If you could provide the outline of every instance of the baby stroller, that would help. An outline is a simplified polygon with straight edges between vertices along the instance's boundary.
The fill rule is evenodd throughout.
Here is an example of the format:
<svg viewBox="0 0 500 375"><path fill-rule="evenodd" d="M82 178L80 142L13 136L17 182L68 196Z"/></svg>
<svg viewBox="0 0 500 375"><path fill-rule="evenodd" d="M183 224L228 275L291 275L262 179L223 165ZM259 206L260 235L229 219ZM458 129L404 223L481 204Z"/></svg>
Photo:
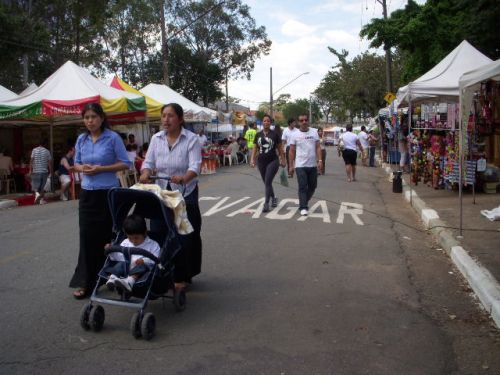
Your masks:
<svg viewBox="0 0 500 375"><path fill-rule="evenodd" d="M185 309L186 303L186 296L185 291L175 291L173 275L174 268L173 259L181 247L174 221L173 212L153 193L139 190L120 188L112 188L108 194L108 200L113 220L113 230L116 236L111 247L104 252L107 257L104 265L98 275L98 280L88 303L83 307L80 317L80 323L83 329L87 330L91 329L97 332L102 329L105 318L104 308L97 303L126 307L139 310L132 316L130 324L131 333L137 339L141 337L148 340L153 337L156 323L153 313L145 311L148 301L161 298L172 299L176 310L181 311ZM137 280L131 292L118 288L116 293L111 293L104 285L108 279L110 274L109 270L115 266L117 261L111 259L109 255L113 253L121 253L125 259L123 263L124 271L128 272L132 255L141 255L154 261L154 266ZM126 236L122 229L123 220L132 212L150 220L148 236L160 244L161 250L159 258L140 248L126 248L119 245Z"/></svg>

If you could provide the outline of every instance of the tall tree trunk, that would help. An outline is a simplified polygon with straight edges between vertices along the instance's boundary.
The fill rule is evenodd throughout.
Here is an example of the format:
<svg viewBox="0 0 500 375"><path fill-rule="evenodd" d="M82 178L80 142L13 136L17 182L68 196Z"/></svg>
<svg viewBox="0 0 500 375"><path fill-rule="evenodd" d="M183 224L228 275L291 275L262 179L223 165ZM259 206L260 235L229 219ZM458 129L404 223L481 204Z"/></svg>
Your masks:
<svg viewBox="0 0 500 375"><path fill-rule="evenodd" d="M164 0L162 0L160 8L161 35L162 57L163 79L164 83L168 86L170 86L169 72L168 67L168 45L165 20L165 11L166 5Z"/></svg>

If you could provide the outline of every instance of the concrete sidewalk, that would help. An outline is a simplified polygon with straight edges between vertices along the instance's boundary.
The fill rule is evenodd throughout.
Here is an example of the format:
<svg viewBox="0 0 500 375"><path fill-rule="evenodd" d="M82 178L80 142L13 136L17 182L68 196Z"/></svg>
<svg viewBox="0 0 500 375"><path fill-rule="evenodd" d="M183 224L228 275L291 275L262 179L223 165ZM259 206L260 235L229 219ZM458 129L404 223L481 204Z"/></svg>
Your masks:
<svg viewBox="0 0 500 375"><path fill-rule="evenodd" d="M485 209L490 210L500 205L500 194L491 194L477 193L474 205L472 193L464 192L463 197L463 214L462 237L459 236L460 212L458 191L438 190L423 184L408 186L409 174L404 174L403 179L403 193L406 199L417 212L426 226L434 235L456 266L467 280L484 307L490 314L496 325L500 328L500 284L496 281L500 279L500 221L490 221L479 212ZM391 176L396 167L388 164L383 164L383 168Z"/></svg>

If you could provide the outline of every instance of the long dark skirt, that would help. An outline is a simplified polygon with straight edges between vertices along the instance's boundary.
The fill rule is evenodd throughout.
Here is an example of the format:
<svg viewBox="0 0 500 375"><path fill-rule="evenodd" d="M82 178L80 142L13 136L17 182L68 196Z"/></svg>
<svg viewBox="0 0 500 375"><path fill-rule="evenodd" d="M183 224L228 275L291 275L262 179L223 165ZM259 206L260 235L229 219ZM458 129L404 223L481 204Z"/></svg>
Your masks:
<svg viewBox="0 0 500 375"><path fill-rule="evenodd" d="M93 289L97 280L97 276L105 261L104 250L105 244L110 243L112 239L112 219L107 200L107 196L108 190L84 190L82 189L79 196L79 216L80 238L80 248L77 265L69 286L75 288L85 288L88 290Z"/></svg>
<svg viewBox="0 0 500 375"><path fill-rule="evenodd" d="M193 277L201 273L202 255L202 250L201 229L202 221L201 214L198 202L198 187L196 187L191 194L185 198L187 215L190 222L193 227L194 231L187 235L180 235L180 241L182 246L182 250L177 255L174 260L175 264L174 282L191 282Z"/></svg>

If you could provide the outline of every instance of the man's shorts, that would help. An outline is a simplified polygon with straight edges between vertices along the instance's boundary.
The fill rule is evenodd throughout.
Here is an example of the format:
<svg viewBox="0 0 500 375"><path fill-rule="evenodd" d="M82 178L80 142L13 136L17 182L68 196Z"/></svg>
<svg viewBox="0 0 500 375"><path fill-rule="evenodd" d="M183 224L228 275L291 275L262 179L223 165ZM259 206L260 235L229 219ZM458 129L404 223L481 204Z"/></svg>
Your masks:
<svg viewBox="0 0 500 375"><path fill-rule="evenodd" d="M344 149L342 153L343 158L346 165L356 165L357 153L355 150L349 149Z"/></svg>
<svg viewBox="0 0 500 375"><path fill-rule="evenodd" d="M71 180L70 176L65 174L61 174L59 177L59 182L60 180L61 185L66 185L70 183L71 181Z"/></svg>
<svg viewBox="0 0 500 375"><path fill-rule="evenodd" d="M42 193L44 188L48 177L48 173L32 173L31 175L31 179L32 191Z"/></svg>

